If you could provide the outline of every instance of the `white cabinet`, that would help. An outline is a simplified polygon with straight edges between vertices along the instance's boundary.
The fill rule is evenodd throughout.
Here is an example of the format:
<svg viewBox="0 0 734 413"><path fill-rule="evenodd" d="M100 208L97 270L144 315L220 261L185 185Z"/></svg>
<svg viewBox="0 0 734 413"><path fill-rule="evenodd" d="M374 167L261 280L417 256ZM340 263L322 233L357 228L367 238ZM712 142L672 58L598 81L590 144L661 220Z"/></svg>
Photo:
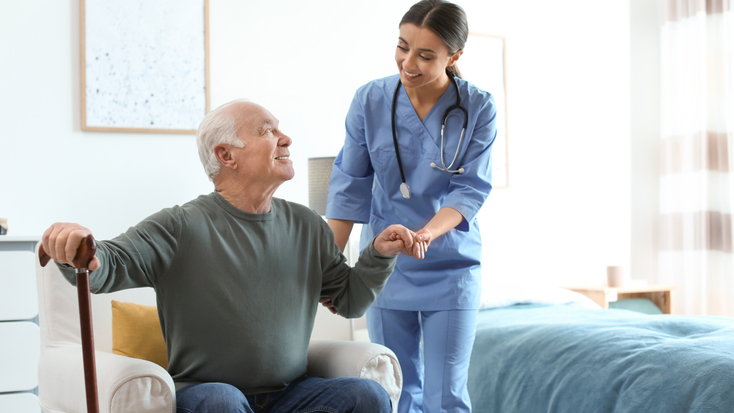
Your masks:
<svg viewBox="0 0 734 413"><path fill-rule="evenodd" d="M40 335L36 319L38 311L35 271L35 250L38 240L33 238L2 235L0 239L0 412L27 413L37 413L41 412L35 392L38 385L38 362L40 354Z"/></svg>
<svg viewBox="0 0 734 413"><path fill-rule="evenodd" d="M38 398L34 394L28 393L12 393L0 395L0 412L6 413L27 412L40 412L41 410L39 406Z"/></svg>

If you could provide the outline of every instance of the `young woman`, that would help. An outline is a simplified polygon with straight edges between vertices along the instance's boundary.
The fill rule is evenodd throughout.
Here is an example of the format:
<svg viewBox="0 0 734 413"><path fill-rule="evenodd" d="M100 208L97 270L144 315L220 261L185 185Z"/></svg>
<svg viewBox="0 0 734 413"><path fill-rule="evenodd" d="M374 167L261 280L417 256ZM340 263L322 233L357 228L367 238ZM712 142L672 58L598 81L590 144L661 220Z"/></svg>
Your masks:
<svg viewBox="0 0 734 413"><path fill-rule="evenodd" d="M494 99L489 93L462 79L457 66L468 36L465 12L457 5L441 0L423 0L411 7L401 20L395 57L399 74L375 80L361 87L356 93L346 119L346 140L333 168L326 214L338 244L343 250L355 221L363 224L360 249L391 223L400 223L415 232L415 258L401 256L384 289L366 315L370 339L391 348L399 358L404 376L403 392L399 405L399 412L471 412L471 406L466 387L468 367L475 333L475 321L480 299L481 241L476 216L491 190L491 148L496 135Z"/></svg>

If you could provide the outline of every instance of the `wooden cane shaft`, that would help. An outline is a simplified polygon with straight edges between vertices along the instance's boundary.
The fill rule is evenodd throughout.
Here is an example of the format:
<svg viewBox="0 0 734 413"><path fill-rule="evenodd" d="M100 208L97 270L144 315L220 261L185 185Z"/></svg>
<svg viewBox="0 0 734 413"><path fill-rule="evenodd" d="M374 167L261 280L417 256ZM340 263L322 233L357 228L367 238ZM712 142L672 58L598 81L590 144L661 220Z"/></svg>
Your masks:
<svg viewBox="0 0 734 413"><path fill-rule="evenodd" d="M87 413L99 413L99 406L97 388L96 368L91 307L91 297L89 285L89 271L76 273L80 321L83 361L87 407Z"/></svg>

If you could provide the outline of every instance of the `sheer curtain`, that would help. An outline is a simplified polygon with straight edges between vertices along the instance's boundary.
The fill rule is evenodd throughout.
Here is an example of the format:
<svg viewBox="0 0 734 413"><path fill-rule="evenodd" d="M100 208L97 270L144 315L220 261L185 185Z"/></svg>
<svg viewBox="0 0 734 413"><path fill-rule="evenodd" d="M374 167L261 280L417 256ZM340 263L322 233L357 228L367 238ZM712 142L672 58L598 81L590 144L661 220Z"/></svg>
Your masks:
<svg viewBox="0 0 734 413"><path fill-rule="evenodd" d="M673 312L677 314L701 314L734 316L734 255L732 249L732 215L734 180L730 172L734 142L734 33L731 0L663 0L663 23L661 29L661 98L662 171L660 193L660 222L659 283L679 285L673 301Z"/></svg>

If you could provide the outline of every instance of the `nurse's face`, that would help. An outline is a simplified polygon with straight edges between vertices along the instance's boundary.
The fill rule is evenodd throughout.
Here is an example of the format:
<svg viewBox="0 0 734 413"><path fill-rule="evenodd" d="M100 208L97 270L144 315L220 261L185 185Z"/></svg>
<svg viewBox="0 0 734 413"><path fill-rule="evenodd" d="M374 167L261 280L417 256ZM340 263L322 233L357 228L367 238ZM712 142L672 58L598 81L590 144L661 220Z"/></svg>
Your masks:
<svg viewBox="0 0 734 413"><path fill-rule="evenodd" d="M441 87L448 78L445 71L446 67L454 65L460 55L461 51L451 55L446 45L434 32L427 28L421 28L413 24L406 23L400 26L400 33L395 57L400 73L400 79L405 87L414 88L429 86Z"/></svg>

